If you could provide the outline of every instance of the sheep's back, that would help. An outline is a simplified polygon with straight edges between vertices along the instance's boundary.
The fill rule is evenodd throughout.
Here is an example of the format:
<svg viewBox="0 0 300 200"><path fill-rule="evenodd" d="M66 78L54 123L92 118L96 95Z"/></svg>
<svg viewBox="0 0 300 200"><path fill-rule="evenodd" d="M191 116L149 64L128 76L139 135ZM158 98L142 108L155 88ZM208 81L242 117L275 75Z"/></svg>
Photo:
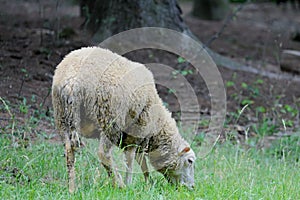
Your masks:
<svg viewBox="0 0 300 200"><path fill-rule="evenodd" d="M140 115L152 104L161 104L156 91L152 74L144 65L133 62L110 51L96 47L89 47L76 50L67 55L57 67L53 80L53 96L62 99L59 101L53 100L53 104L58 104L64 100L68 99L69 103L71 102L72 106L78 108L72 112L80 113L77 117L73 115L68 115L74 118L74 127L80 128L83 135L88 136L92 136L98 133L98 129L104 131L110 127L116 127L121 130L126 130L139 119L145 119L151 117ZM67 118L64 107L68 107L68 102L59 109L61 113L57 112L57 118ZM145 124L141 124L140 128L134 126L134 130L146 128Z"/></svg>

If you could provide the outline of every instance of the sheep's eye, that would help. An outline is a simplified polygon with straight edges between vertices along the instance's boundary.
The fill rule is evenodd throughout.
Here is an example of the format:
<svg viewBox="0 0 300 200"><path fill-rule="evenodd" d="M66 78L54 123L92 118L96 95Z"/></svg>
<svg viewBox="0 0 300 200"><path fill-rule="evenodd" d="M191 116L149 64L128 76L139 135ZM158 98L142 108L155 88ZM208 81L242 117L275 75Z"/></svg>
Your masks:
<svg viewBox="0 0 300 200"><path fill-rule="evenodd" d="M191 159L189 159L187 160L189 164L193 164L194 161Z"/></svg>

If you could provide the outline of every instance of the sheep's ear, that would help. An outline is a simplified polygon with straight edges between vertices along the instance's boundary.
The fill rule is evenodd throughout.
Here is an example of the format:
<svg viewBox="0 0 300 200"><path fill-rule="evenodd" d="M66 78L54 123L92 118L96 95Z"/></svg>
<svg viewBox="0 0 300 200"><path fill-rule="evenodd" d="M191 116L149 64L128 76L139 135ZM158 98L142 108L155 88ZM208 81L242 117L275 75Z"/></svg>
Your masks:
<svg viewBox="0 0 300 200"><path fill-rule="evenodd" d="M179 154L179 156L181 156L186 153L190 151L190 147L185 147Z"/></svg>

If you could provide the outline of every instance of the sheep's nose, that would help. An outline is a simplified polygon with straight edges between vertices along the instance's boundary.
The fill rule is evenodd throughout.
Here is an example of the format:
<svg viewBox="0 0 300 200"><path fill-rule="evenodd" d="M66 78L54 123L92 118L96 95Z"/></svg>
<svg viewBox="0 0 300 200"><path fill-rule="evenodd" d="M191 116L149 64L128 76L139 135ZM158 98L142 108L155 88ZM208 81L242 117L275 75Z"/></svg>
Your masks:
<svg viewBox="0 0 300 200"><path fill-rule="evenodd" d="M190 190L194 190L195 187L194 184L184 184L184 186Z"/></svg>

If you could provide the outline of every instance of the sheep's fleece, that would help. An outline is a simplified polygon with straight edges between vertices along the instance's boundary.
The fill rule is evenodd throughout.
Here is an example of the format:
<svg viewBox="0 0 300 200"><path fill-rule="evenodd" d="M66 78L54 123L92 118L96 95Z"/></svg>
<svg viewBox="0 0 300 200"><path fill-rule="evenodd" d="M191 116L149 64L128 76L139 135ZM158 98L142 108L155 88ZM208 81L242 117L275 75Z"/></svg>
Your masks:
<svg viewBox="0 0 300 200"><path fill-rule="evenodd" d="M149 158L149 160L155 169L163 173L170 182L178 182L190 186L194 184L193 173L195 156L194 152L190 149L189 145L180 135L174 119L171 117L171 113L164 107L162 102L157 93L152 73L142 64L131 61L108 50L97 47L88 47L73 51L65 57L61 63L57 66L53 79L52 94L55 121L57 129L65 139L69 177L69 187L75 187L73 170L75 160L73 154L78 141L78 136L83 136L89 138L106 138L100 145L100 150L102 145L110 148L109 142L122 148L129 146L140 146L142 150ZM111 158L98 151L102 161L110 174L111 161L103 161ZM185 172L187 168L191 168L191 172ZM107 150L104 154L111 153ZM133 152L139 152L135 148Z"/></svg>

